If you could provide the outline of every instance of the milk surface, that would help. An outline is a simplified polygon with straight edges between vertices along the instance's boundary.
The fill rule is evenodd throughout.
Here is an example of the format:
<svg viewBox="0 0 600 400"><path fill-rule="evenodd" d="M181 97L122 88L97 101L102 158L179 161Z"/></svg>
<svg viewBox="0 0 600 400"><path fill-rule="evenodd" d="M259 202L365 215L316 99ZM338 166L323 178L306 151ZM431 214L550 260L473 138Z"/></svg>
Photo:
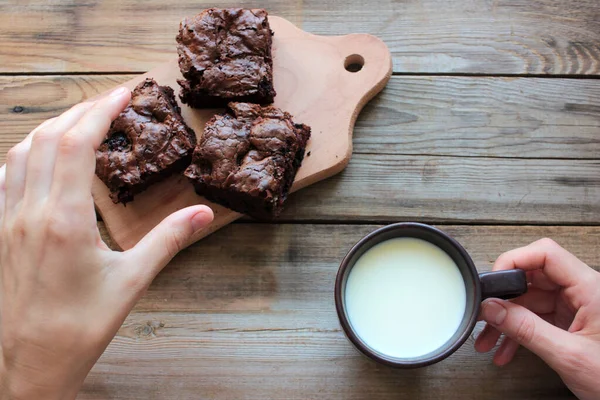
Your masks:
<svg viewBox="0 0 600 400"><path fill-rule="evenodd" d="M347 314L351 324L358 336L373 349L389 356L403 358L415 358L426 354L439 348L447 342L457 330L462 320L466 306L466 291L463 279L457 265L443 250L424 240L413 238L394 238L375 245L359 258L350 273L346 283L345 294Z"/></svg>

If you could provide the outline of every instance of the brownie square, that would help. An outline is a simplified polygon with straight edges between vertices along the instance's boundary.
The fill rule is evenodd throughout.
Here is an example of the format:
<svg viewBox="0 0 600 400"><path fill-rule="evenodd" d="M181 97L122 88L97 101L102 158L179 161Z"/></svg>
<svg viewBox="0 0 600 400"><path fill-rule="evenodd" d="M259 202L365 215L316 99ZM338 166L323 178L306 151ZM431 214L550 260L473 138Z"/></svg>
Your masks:
<svg viewBox="0 0 600 400"><path fill-rule="evenodd" d="M185 175L193 181L197 193L211 200L238 212L247 214L257 219L266 219L276 216L280 213L304 156L306 144L310 136L310 128L306 125L294 123L290 114L272 106L263 107L257 104L243 103L229 103L226 114L216 115L207 122L203 136L193 154L192 164L185 170Z"/></svg>
<svg viewBox="0 0 600 400"><path fill-rule="evenodd" d="M189 165L196 142L195 132L186 125L182 117L172 87L160 86L152 79L146 79L133 90L130 103L112 124L106 138L96 152L96 175L110 188L110 196L114 203L126 203L133 200L134 194L141 192L149 186L174 172L182 171Z"/></svg>
<svg viewBox="0 0 600 400"><path fill-rule="evenodd" d="M216 107L224 107L229 101L247 102L263 104L272 103L276 93L273 87L273 67L271 51L272 37L266 11L262 9L224 9L210 8L191 18L184 18L181 23L179 33L176 38L180 70L185 79L177 81L181 87L180 97L183 102L195 108Z"/></svg>

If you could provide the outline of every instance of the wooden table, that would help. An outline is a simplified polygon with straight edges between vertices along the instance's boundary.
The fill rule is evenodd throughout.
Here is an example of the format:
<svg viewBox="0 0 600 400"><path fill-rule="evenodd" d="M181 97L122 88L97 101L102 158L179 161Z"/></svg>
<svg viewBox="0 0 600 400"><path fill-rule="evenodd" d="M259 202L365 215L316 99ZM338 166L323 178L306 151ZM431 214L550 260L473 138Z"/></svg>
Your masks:
<svg viewBox="0 0 600 400"><path fill-rule="evenodd" d="M393 53L394 75L385 91L362 112L355 129L355 154L345 173L295 194L278 224L259 224L247 220L233 224L181 253L160 275L135 309L84 384L80 399L273 399L277 398L376 399L474 399L571 398L558 377L539 359L522 349L511 365L498 369L491 364L491 355L476 354L470 339L456 354L440 364L422 370L398 371L380 367L356 354L340 330L333 305L333 282L340 260L353 243L379 225L400 221L430 222L449 232L465 245L481 270L488 270L499 253L545 236L552 237L594 267L600 266L600 60L600 3L596 0L559 1L553 0L362 0L252 1L243 5L263 8L317 34L372 33L384 39ZM240 2L192 0L169 2L163 0L111 1L5 0L0 3L0 163L6 152L38 123L171 57L179 19L209 6L236 6Z"/></svg>

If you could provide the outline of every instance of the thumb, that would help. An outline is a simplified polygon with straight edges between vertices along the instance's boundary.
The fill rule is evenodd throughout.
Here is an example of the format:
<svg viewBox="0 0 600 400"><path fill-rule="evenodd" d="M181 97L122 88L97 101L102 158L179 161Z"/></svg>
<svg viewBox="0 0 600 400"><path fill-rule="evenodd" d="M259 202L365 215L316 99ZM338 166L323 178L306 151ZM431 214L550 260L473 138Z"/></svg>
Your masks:
<svg viewBox="0 0 600 400"><path fill-rule="evenodd" d="M177 253L190 244L192 236L197 232L208 226L214 218L212 210L208 206L200 205L185 208L170 215L155 227L132 248L123 254L130 261L126 262L129 272L148 285Z"/></svg>
<svg viewBox="0 0 600 400"><path fill-rule="evenodd" d="M565 352L573 343L573 335L547 322L523 306L507 301L496 299L489 299L482 302L481 316L486 322L516 342L532 351L545 361L551 366L557 366Z"/></svg>

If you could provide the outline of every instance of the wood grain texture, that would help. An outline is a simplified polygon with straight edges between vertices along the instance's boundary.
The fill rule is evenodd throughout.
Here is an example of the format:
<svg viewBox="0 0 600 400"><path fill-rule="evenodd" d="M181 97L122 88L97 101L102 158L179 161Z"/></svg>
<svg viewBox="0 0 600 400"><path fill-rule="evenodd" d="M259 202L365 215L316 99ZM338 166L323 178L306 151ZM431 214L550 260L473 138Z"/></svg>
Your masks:
<svg viewBox="0 0 600 400"><path fill-rule="evenodd" d="M317 34L336 35L358 32L372 33L382 38L392 50L395 72L515 74L556 74L597 75L600 71L600 3L595 0L562 1L550 0L479 0L450 2L439 0L348 0L344 1L298 0L293 1L277 0L261 1L252 0L242 3L246 7L264 7L271 13L288 19L303 29ZM0 72L145 71L170 58L175 53L174 38L181 18L211 6L228 7L241 5L234 1L182 0L166 4L160 0L88 0L84 1L6 0L0 3Z"/></svg>
<svg viewBox="0 0 600 400"><path fill-rule="evenodd" d="M357 240L380 225L353 225L352 221L457 221L471 223L599 224L600 85L597 80L395 76L382 94L367 106L356 123L354 158L344 173L292 196L283 218L293 224L235 223L181 252L158 276L87 379L79 399L436 399L574 399L547 365L523 349L512 364L500 369L491 365L491 356L474 353L471 338L457 353L441 364L415 371L396 371L375 365L354 351L339 328L333 302L333 283L340 260ZM244 7L264 7L311 33L328 35L362 32L380 36L391 49L395 73L515 75L522 74L600 76L600 3L596 0L481 0L459 1L423 0L248 0ZM143 72L173 57L179 20L209 6L240 6L236 1L179 0L173 3L156 0L0 0L0 73ZM6 151L39 123L74 104L135 77L131 75L81 76L0 76L0 163L4 162ZM485 272L500 253L543 237L552 237L590 265L600 271L600 226L477 226L439 225L466 247L480 270ZM104 238L108 237L103 223L99 223ZM325 224L337 220L345 225Z"/></svg>
<svg viewBox="0 0 600 400"><path fill-rule="evenodd" d="M574 399L557 375L537 357L522 348L511 364L501 369L492 365L492 355L475 353L472 337L454 354L443 362L425 369L404 371L394 370L376 365L354 350L339 329L335 312L320 312L300 306L295 313L264 312L250 315L222 314L175 314L169 313L133 314L85 381L78 399L157 399L271 399L408 399L488 400L522 399Z"/></svg>
<svg viewBox="0 0 600 400"><path fill-rule="evenodd" d="M361 116L355 129L355 141L356 151L363 152L395 154L538 158L600 158L600 80L565 79L446 77L404 77L394 76L381 95L368 104Z"/></svg>
<svg viewBox="0 0 600 400"><path fill-rule="evenodd" d="M375 365L355 352L340 330L334 308L333 286L339 262L354 243L378 225L278 225L235 223L183 251L159 275L86 380L80 399L163 399L167 398L254 399L374 399L480 399L537 398L562 399L573 398L553 372L531 353L521 349L514 363L500 369L491 365L491 354L476 354L472 338L455 354L444 362L421 370L397 371ZM544 237L551 237L598 270L600 266L600 227L438 226L464 244L481 271L487 271L500 253Z"/></svg>
<svg viewBox="0 0 600 400"><path fill-rule="evenodd" d="M344 256L357 241L381 225L276 224L235 223L193 245L178 255L159 275L134 310L141 312L156 311L218 313L259 312L272 309L282 312L292 312L300 306L318 311L322 304L333 304L333 285L338 266ZM444 225L439 227L459 241L469 253L480 271L489 271L496 258L505 251L526 245L544 237L550 237L594 268L600 271L600 227L518 226L460 226ZM104 224L100 224L106 238ZM273 306L274 296L278 305Z"/></svg>
<svg viewBox="0 0 600 400"><path fill-rule="evenodd" d="M385 90L359 117L354 139L354 158L343 174L291 196L283 219L288 220L403 220L514 223L599 224L600 188L598 161L575 159L585 157L598 158L600 147L597 135L600 118L599 98L600 84L596 81L549 79L441 78L393 77ZM4 161L5 152L41 121L55 115L71 105L126 80L131 76L5 77L0 79L0 162ZM20 113L15 113L15 106L23 107ZM556 158L535 160L536 156Z"/></svg>
<svg viewBox="0 0 600 400"><path fill-rule="evenodd" d="M412 156L400 156L381 154L355 154L347 169L339 175L319 183L291 196L281 216L281 220L368 221L393 221L416 220L428 222L438 222L545 224L598 224L600 220L600 160L549 160Z"/></svg>
<svg viewBox="0 0 600 400"><path fill-rule="evenodd" d="M290 192L294 192L343 171L352 154L352 138L355 121L365 104L384 88L391 76L391 57L388 49L381 40L371 35L359 34L334 37L317 36L304 32L288 21L278 17L270 17L269 21L273 36L273 80L277 95L274 101L275 106L293 115L294 121L303 123L311 127L311 135L306 147L306 155L296 174ZM236 219L241 218L241 214L207 200L196 194L190 182L181 174L167 177L136 196L134 200L126 205L113 203L109 196L109 188L96 176L91 189L95 205L114 241L123 249L131 248L166 217L176 211L192 205L205 204L212 208L215 218L206 228L194 233L193 240L206 236ZM176 58L124 84L130 90L146 78L154 78L158 84L178 88L177 80L182 78ZM203 133L205 123L214 115L215 110L205 109L195 110L177 100L180 104L182 117L200 139ZM347 70L350 60L360 60L360 71Z"/></svg>
<svg viewBox="0 0 600 400"><path fill-rule="evenodd" d="M363 109L357 121L354 132L354 152L379 154L493 157L600 159L600 81L576 79L426 77L407 77L393 76L384 90ZM83 76L0 77L0 163L7 151L43 120L54 116L76 103L134 78L135 75Z"/></svg>

